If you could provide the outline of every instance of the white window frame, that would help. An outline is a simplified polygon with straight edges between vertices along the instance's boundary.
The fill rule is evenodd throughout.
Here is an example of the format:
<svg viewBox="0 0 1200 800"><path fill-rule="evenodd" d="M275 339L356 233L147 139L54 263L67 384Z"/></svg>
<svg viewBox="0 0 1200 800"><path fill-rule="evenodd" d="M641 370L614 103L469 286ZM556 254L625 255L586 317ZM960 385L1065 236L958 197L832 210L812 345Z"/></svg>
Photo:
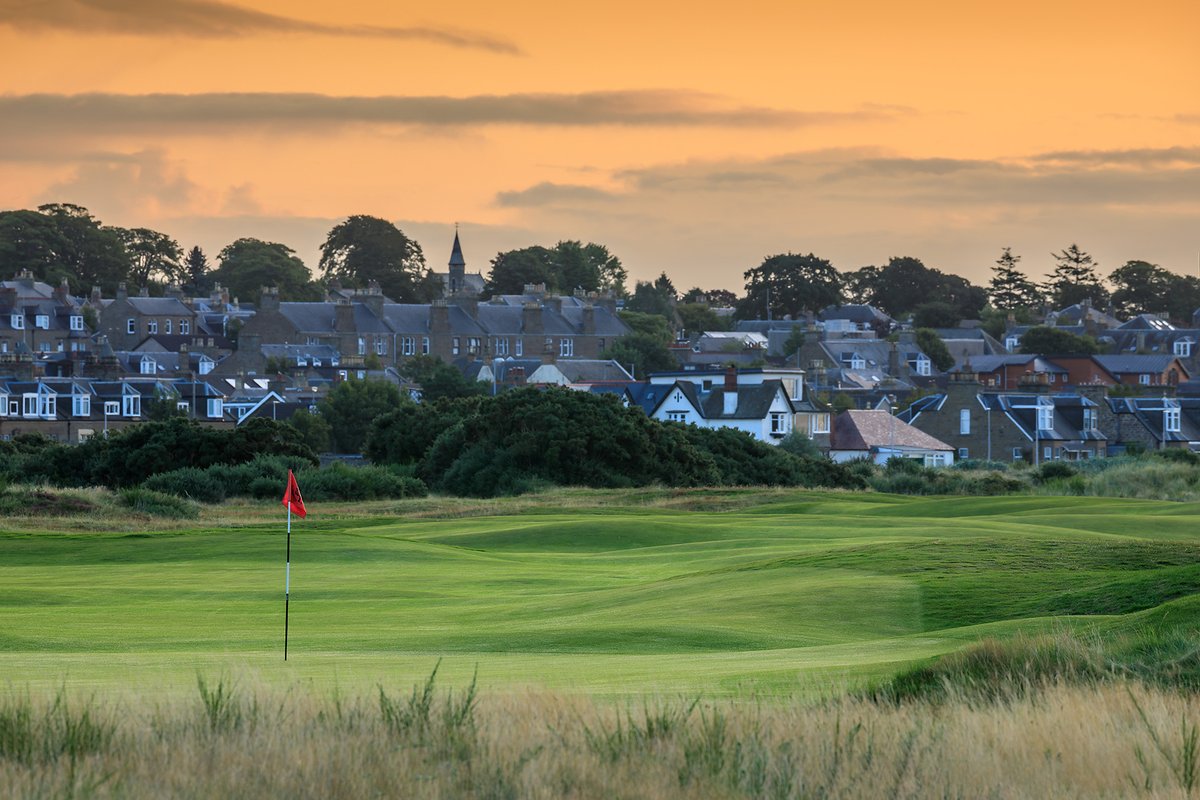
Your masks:
<svg viewBox="0 0 1200 800"><path fill-rule="evenodd" d="M164 319L164 332L167 336L172 334L173 321L170 318Z"/></svg>
<svg viewBox="0 0 1200 800"><path fill-rule="evenodd" d="M386 343L385 339L381 338L377 338L375 344L375 355L382 356L386 355Z"/></svg>
<svg viewBox="0 0 1200 800"><path fill-rule="evenodd" d="M971 431L971 426L970 409L965 408L960 409L959 422L959 435L970 435Z"/></svg>
<svg viewBox="0 0 1200 800"><path fill-rule="evenodd" d="M961 447L957 449L957 458L960 460L965 460L969 458L969 448L965 447Z"/></svg>
<svg viewBox="0 0 1200 800"><path fill-rule="evenodd" d="M25 319L23 314L14 313L10 315L10 325L15 330L25 330Z"/></svg>
<svg viewBox="0 0 1200 800"><path fill-rule="evenodd" d="M1019 346L1019 337L1014 336L1010 336L1005 339L1005 348L1010 351L1015 351Z"/></svg>
<svg viewBox="0 0 1200 800"><path fill-rule="evenodd" d="M509 342L508 338L498 337L494 341L494 351L497 356L507 356L509 352Z"/></svg>
<svg viewBox="0 0 1200 800"><path fill-rule="evenodd" d="M209 419L221 418L223 415L223 398L217 397L212 397L207 399L206 408L207 415Z"/></svg>
<svg viewBox="0 0 1200 800"><path fill-rule="evenodd" d="M44 314L39 314L35 316L35 327L44 330L48 330L50 326L49 320L49 316Z"/></svg>
<svg viewBox="0 0 1200 800"><path fill-rule="evenodd" d="M190 321L186 319L181 319L179 323L179 335L190 335Z"/></svg>
<svg viewBox="0 0 1200 800"><path fill-rule="evenodd" d="M431 348L431 342L429 337L422 337L421 352L424 356L430 354Z"/></svg>
<svg viewBox="0 0 1200 800"><path fill-rule="evenodd" d="M416 349L416 342L414 337L401 337L401 354L405 356L410 356L415 355Z"/></svg>
<svg viewBox="0 0 1200 800"><path fill-rule="evenodd" d="M523 339L519 337L515 340L514 355L517 357L523 357Z"/></svg>
<svg viewBox="0 0 1200 800"><path fill-rule="evenodd" d="M1190 357L1191 349L1193 342L1189 339L1183 339L1175 340L1173 347L1173 351L1174 355L1185 358Z"/></svg>
<svg viewBox="0 0 1200 800"><path fill-rule="evenodd" d="M147 321L147 333L150 335L158 335L158 321L155 319L151 319Z"/></svg>
<svg viewBox="0 0 1200 800"><path fill-rule="evenodd" d="M931 360L927 357L923 355L919 355L916 362L917 370L917 374L921 376L931 376Z"/></svg>
<svg viewBox="0 0 1200 800"><path fill-rule="evenodd" d="M1084 430L1094 430L1098 429L1098 413L1096 409L1090 408L1085 408L1083 411Z"/></svg>
<svg viewBox="0 0 1200 800"><path fill-rule="evenodd" d="M91 414L91 396L86 394L77 393L72 395L72 415L76 417L89 417Z"/></svg>
<svg viewBox="0 0 1200 800"><path fill-rule="evenodd" d="M104 412L105 416L120 416L121 404L117 401L106 401L104 404Z"/></svg>
<svg viewBox="0 0 1200 800"><path fill-rule="evenodd" d="M1138 375L1138 383L1141 385L1150 385L1150 375L1146 373L1143 373Z"/></svg>
<svg viewBox="0 0 1200 800"><path fill-rule="evenodd" d="M7 394L0 395L0 417L5 417L9 416L10 408L11 396Z"/></svg>
<svg viewBox="0 0 1200 800"><path fill-rule="evenodd" d="M850 369L855 370L864 370L866 367L866 360L860 357L856 356L850 359Z"/></svg>
<svg viewBox="0 0 1200 800"><path fill-rule="evenodd" d="M451 353L456 356L460 354L461 346L461 341L460 337L452 337L452 342Z"/></svg>
<svg viewBox="0 0 1200 800"><path fill-rule="evenodd" d="M136 417L140 416L141 410L141 396L137 394L130 394L122 396L121 412L121 416L128 417Z"/></svg>
<svg viewBox="0 0 1200 800"><path fill-rule="evenodd" d="M1168 405L1164 410L1164 426L1166 431L1170 433L1179 433L1181 430L1181 412L1178 406L1173 407Z"/></svg>
<svg viewBox="0 0 1200 800"><path fill-rule="evenodd" d="M39 399L37 393L26 393L22 395L22 401L21 416L25 418L36 418L38 414Z"/></svg>
<svg viewBox="0 0 1200 800"><path fill-rule="evenodd" d="M668 411L666 414L668 421L675 422L686 423L687 411Z"/></svg>
<svg viewBox="0 0 1200 800"><path fill-rule="evenodd" d="M21 400L15 397L10 396L9 405L9 416L19 416L21 409Z"/></svg>
<svg viewBox="0 0 1200 800"><path fill-rule="evenodd" d="M480 337L468 337L467 343L469 355L475 355L479 353L481 349L482 343Z"/></svg>
<svg viewBox="0 0 1200 800"><path fill-rule="evenodd" d="M789 431L788 419L789 415L784 412L769 412L770 434L785 434Z"/></svg>
<svg viewBox="0 0 1200 800"><path fill-rule="evenodd" d="M79 315L71 315L69 318L69 326L71 331L84 331L84 318Z"/></svg>
<svg viewBox="0 0 1200 800"><path fill-rule="evenodd" d="M139 363L139 374L146 375L153 375L157 373L157 363L152 359L144 356Z"/></svg>
<svg viewBox="0 0 1200 800"><path fill-rule="evenodd" d="M1036 408L1036 425L1038 430L1053 430L1054 405L1045 404L1039 404Z"/></svg>
<svg viewBox="0 0 1200 800"><path fill-rule="evenodd" d="M830 429L830 415L827 413L818 413L812 415L812 432L815 434L822 434L829 433Z"/></svg>
<svg viewBox="0 0 1200 800"><path fill-rule="evenodd" d="M364 337L359 337L357 340L357 354L360 356L366 356L366 341Z"/></svg>
<svg viewBox="0 0 1200 800"><path fill-rule="evenodd" d="M565 337L560 340L559 356L568 358L574 356L573 338Z"/></svg>
<svg viewBox="0 0 1200 800"><path fill-rule="evenodd" d="M128 318L127 321L127 334L131 335L136 334L136 318Z"/></svg>
<svg viewBox="0 0 1200 800"><path fill-rule="evenodd" d="M198 364L198 375L207 375L212 371L215 365L215 362L209 359L201 359Z"/></svg>

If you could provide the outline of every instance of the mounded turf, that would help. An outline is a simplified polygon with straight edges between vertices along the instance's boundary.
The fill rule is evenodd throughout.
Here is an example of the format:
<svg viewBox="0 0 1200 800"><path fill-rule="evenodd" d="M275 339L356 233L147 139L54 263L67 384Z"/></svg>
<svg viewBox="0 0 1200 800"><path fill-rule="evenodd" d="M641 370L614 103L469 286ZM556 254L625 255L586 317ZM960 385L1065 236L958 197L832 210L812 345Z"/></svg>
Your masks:
<svg viewBox="0 0 1200 800"><path fill-rule="evenodd" d="M773 493L733 511L689 511L635 505L636 495L616 495L610 507L451 519L322 520L321 507L293 528L290 660L282 663L284 526L278 524L165 533L0 533L0 674L13 685L177 689L194 687L196 672L229 672L271 682L311 679L319 685L410 684L427 674L439 657L450 682L466 680L477 667L481 685L493 689L530 685L622 694L652 692L723 693L820 691L888 675L911 662L954 650L979 637L1068 626L1107 630L1142 625L1200 628L1200 535L1195 504L1080 498L906 498L870 494Z"/></svg>

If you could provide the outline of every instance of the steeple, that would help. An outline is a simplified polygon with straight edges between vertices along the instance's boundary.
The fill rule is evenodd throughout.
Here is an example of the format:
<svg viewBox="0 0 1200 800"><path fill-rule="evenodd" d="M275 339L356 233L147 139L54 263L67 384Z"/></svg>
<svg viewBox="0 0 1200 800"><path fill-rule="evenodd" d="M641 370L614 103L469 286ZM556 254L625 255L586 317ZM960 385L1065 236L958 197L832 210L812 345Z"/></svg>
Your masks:
<svg viewBox="0 0 1200 800"><path fill-rule="evenodd" d="M449 262L448 289L448 294L454 294L465 288L465 269L466 263L462 251L456 223L455 235Z"/></svg>

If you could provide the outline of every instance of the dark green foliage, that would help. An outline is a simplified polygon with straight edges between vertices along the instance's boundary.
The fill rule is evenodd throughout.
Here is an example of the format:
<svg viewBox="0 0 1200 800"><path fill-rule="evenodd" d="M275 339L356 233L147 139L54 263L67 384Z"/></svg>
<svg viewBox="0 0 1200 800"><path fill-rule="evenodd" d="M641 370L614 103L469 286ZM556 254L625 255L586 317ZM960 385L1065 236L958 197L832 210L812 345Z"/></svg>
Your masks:
<svg viewBox="0 0 1200 800"><path fill-rule="evenodd" d="M400 368L400 374L420 386L422 400L428 402L443 400L482 396L490 393L492 389L491 385L482 381L470 380L458 369L435 356L419 355L407 360Z"/></svg>
<svg viewBox="0 0 1200 800"><path fill-rule="evenodd" d="M827 306L839 304L842 299L842 277L830 262L811 253L806 255L787 253L766 257L760 266L744 272L746 295L737 305L737 315L743 319L767 318L769 305L770 315L779 318L789 315L796 317L806 312L816 312Z"/></svg>
<svg viewBox="0 0 1200 800"><path fill-rule="evenodd" d="M627 274L619 259L611 254L604 245L567 240L558 242L553 248L534 246L498 253L491 261L492 267L483 293L487 295L504 294L523 294L525 285L544 285L549 292L571 294L577 289L588 291L611 290L618 295L624 295Z"/></svg>
<svg viewBox="0 0 1200 800"><path fill-rule="evenodd" d="M915 331L914 337L918 346L930 359L936 369L943 372L953 368L955 360L943 340L931 329L922 327Z"/></svg>
<svg viewBox="0 0 1200 800"><path fill-rule="evenodd" d="M385 468L372 466L352 467L340 462L335 462L325 468L303 472L296 477L305 499L311 501L349 501L422 497L427 493L425 485L418 479L400 475ZM282 482L276 486L282 495Z"/></svg>
<svg viewBox="0 0 1200 800"><path fill-rule="evenodd" d="M1153 451L1153 455L1158 458L1163 459L1170 462L1186 464L1195 466L1200 464L1200 454L1184 448L1173 447L1160 450Z"/></svg>
<svg viewBox="0 0 1200 800"><path fill-rule="evenodd" d="M897 318L909 313L933 298L950 304L963 319L977 319L987 300L987 293L983 288L975 286L959 276L945 273L925 266L919 259L911 257L892 257L886 267L865 267L846 276L850 295L857 302L869 303Z"/></svg>
<svg viewBox="0 0 1200 800"><path fill-rule="evenodd" d="M706 331L715 331L726 330L728 326L725 321L720 317L706 304L694 303L685 303L677 306L675 310L678 315L684 330L689 334L696 334Z"/></svg>
<svg viewBox="0 0 1200 800"><path fill-rule="evenodd" d="M274 287L279 289L279 298L284 301L313 301L321 299L322 293L314 283L308 269L291 248L279 243L267 242L252 238L242 238L226 246L218 255L219 267L211 272L211 279L229 290L231 297L250 302L258 303L263 287Z"/></svg>
<svg viewBox="0 0 1200 800"><path fill-rule="evenodd" d="M748 434L729 428L709 429L687 426L685 430L689 441L701 452L705 453L713 459L719 475L717 482L723 485L770 485L816 487L863 488L866 484L842 467L827 460L798 457L784 450L757 440Z"/></svg>
<svg viewBox="0 0 1200 800"><path fill-rule="evenodd" d="M321 246L320 268L325 279L339 281L343 286L365 288L372 282L378 284L383 294L398 303L427 303L440 293L440 283L426 267L425 258L419 244L408 237L390 221L366 215L354 215L332 228Z"/></svg>
<svg viewBox="0 0 1200 800"><path fill-rule="evenodd" d="M1029 485L1019 478L1003 472L969 468L963 469L927 468L917 460L901 458L890 458L883 472L864 476L872 488L880 492L913 495L964 495L985 496L1010 494L1027 490Z"/></svg>
<svg viewBox="0 0 1200 800"><path fill-rule="evenodd" d="M778 442L778 448L795 456L817 459L823 458L820 448L812 439L801 431L794 430Z"/></svg>
<svg viewBox="0 0 1200 800"><path fill-rule="evenodd" d="M678 369L679 364L668 348L674 338L667 318L656 314L625 310L620 313L621 319L632 329L632 333L618 339L609 349L605 355L628 368L632 368L634 377L641 378L652 372Z"/></svg>
<svg viewBox="0 0 1200 800"><path fill-rule="evenodd" d="M120 490L117 496L118 504L135 512L155 516L183 519L196 517L198 510L196 505L181 497L140 487L134 487Z"/></svg>
<svg viewBox="0 0 1200 800"><path fill-rule="evenodd" d="M993 276L989 284L989 297L992 307L1005 312L1036 307L1042 300L1041 292L1037 287L1017 266L1022 257L1011 254L1011 248L1005 247L1000 257L992 268Z"/></svg>
<svg viewBox="0 0 1200 800"><path fill-rule="evenodd" d="M187 498L197 502L208 503L219 503L226 498L224 483L207 470L189 467L153 475L141 485L146 490Z"/></svg>
<svg viewBox="0 0 1200 800"><path fill-rule="evenodd" d="M1078 471L1067 463L1060 461L1050 461L1041 465L1037 472L1036 478L1039 482L1044 483L1057 480L1064 480L1076 475Z"/></svg>
<svg viewBox="0 0 1200 800"><path fill-rule="evenodd" d="M305 409L301 409L293 414L286 423L297 430L302 441L315 453L329 452L332 442L332 430L328 422L318 413L312 413Z"/></svg>
<svg viewBox="0 0 1200 800"><path fill-rule="evenodd" d="M1099 346L1090 336L1080 336L1050 326L1036 326L1028 330L1020 339L1020 353L1035 355L1093 355L1099 353Z"/></svg>
<svg viewBox="0 0 1200 800"><path fill-rule="evenodd" d="M1097 265L1092 256L1079 248L1076 244L1072 244L1062 252L1051 254L1056 263L1047 283L1047 288L1050 294L1050 301L1054 307L1059 309L1088 300L1096 307L1103 307L1109 299L1109 294L1102 284L1102 280L1097 271Z"/></svg>
<svg viewBox="0 0 1200 800"><path fill-rule="evenodd" d="M115 737L116 725L113 715L97 707L90 702L72 705L61 690L47 710L36 712L28 694L18 695L11 688L0 703L0 760L10 760L21 764L50 763L64 757L74 764L79 758L108 749Z"/></svg>
<svg viewBox="0 0 1200 800"><path fill-rule="evenodd" d="M25 486L8 488L0 493L0 516L85 516L97 510L97 506L88 500L66 494Z"/></svg>
<svg viewBox="0 0 1200 800"><path fill-rule="evenodd" d="M371 380L347 380L341 382L318 403L321 416L329 425L333 444L336 452L350 454L362 452L371 423L378 417L412 401L402 395L397 387L390 382Z"/></svg>
<svg viewBox="0 0 1200 800"><path fill-rule="evenodd" d="M955 306L947 302L935 300L923 303L914 309L912 324L917 328L952 328L957 326L962 317L960 310Z"/></svg>
<svg viewBox="0 0 1200 800"><path fill-rule="evenodd" d="M654 283L639 281L635 284L634 292L626 303L625 308L629 311L644 314L659 316L668 320L675 320L675 290L664 272Z"/></svg>
<svg viewBox="0 0 1200 800"><path fill-rule="evenodd" d="M445 431L479 408L480 400L474 400L408 403L402 403L400 407L377 418L372 423L364 454L375 464L416 464L422 460L435 440Z"/></svg>

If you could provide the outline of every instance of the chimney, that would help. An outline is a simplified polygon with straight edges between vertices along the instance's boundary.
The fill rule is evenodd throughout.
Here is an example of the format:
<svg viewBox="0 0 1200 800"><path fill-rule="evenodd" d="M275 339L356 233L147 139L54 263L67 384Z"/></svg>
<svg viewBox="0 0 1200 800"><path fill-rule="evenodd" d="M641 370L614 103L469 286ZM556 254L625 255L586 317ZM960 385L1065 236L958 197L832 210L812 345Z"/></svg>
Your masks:
<svg viewBox="0 0 1200 800"><path fill-rule="evenodd" d="M279 292L277 287L262 287L259 302L259 311L278 311L279 307Z"/></svg>
<svg viewBox="0 0 1200 800"><path fill-rule="evenodd" d="M561 314L562 308L562 296L551 295L544 298L544 303L547 308L556 313Z"/></svg>
<svg viewBox="0 0 1200 800"><path fill-rule="evenodd" d="M334 330L340 332L352 332L356 330L354 315L354 310L353 305L348 301L344 300L339 302L335 306L335 315Z"/></svg>
<svg viewBox="0 0 1200 800"><path fill-rule="evenodd" d="M377 281L371 280L368 284L366 292L364 296L364 303L374 316L382 321L384 314L383 315L384 297L380 285Z"/></svg>
<svg viewBox="0 0 1200 800"><path fill-rule="evenodd" d="M61 304L68 304L70 295L69 286L67 279L63 278L58 287L56 287L53 294L56 301Z"/></svg>
<svg viewBox="0 0 1200 800"><path fill-rule="evenodd" d="M21 271L16 277L16 281L21 288L25 289L32 290L35 282L35 278L33 274L30 270L26 269Z"/></svg>
<svg viewBox="0 0 1200 800"><path fill-rule="evenodd" d="M243 331L239 334L238 341L238 351L246 354L251 359L255 359L252 363L256 363L261 354L261 335L257 333L251 333ZM243 359L242 363L245 364L247 360Z"/></svg>
<svg viewBox="0 0 1200 800"><path fill-rule="evenodd" d="M738 384L738 373L737 368L731 366L726 369L724 376L724 387L726 391L732 391L736 392Z"/></svg>
<svg viewBox="0 0 1200 800"><path fill-rule="evenodd" d="M449 308L444 300L435 300L430 307L430 333L434 335L445 335L450 333Z"/></svg>
<svg viewBox="0 0 1200 800"><path fill-rule="evenodd" d="M139 297L149 297L149 290L147 286L142 286L139 290Z"/></svg>
<svg viewBox="0 0 1200 800"><path fill-rule="evenodd" d="M123 301L128 299L128 294L127 287L125 282L120 282L117 287L115 298L117 302Z"/></svg>
<svg viewBox="0 0 1200 800"><path fill-rule="evenodd" d="M93 306L99 306L102 299L102 294L101 287L95 285L91 288L90 301Z"/></svg>
<svg viewBox="0 0 1200 800"><path fill-rule="evenodd" d="M180 286L172 284L166 287L165 292L166 297L175 299L181 302L185 301L185 294Z"/></svg>
<svg viewBox="0 0 1200 800"><path fill-rule="evenodd" d="M587 335L594 335L596 332L595 315L595 307L590 303L582 307L582 334Z"/></svg>
<svg viewBox="0 0 1200 800"><path fill-rule="evenodd" d="M531 334L540 334L544 332L543 315L543 310L541 306L535 302L523 304L522 311L522 333Z"/></svg>
<svg viewBox="0 0 1200 800"><path fill-rule="evenodd" d="M1144 353L1146 349L1146 333L1142 331L1137 333L1136 338L1136 352L1140 354Z"/></svg>
<svg viewBox="0 0 1200 800"><path fill-rule="evenodd" d="M478 297L467 293L460 292L449 299L453 304L463 309L464 312L473 319L477 319L478 315Z"/></svg>

